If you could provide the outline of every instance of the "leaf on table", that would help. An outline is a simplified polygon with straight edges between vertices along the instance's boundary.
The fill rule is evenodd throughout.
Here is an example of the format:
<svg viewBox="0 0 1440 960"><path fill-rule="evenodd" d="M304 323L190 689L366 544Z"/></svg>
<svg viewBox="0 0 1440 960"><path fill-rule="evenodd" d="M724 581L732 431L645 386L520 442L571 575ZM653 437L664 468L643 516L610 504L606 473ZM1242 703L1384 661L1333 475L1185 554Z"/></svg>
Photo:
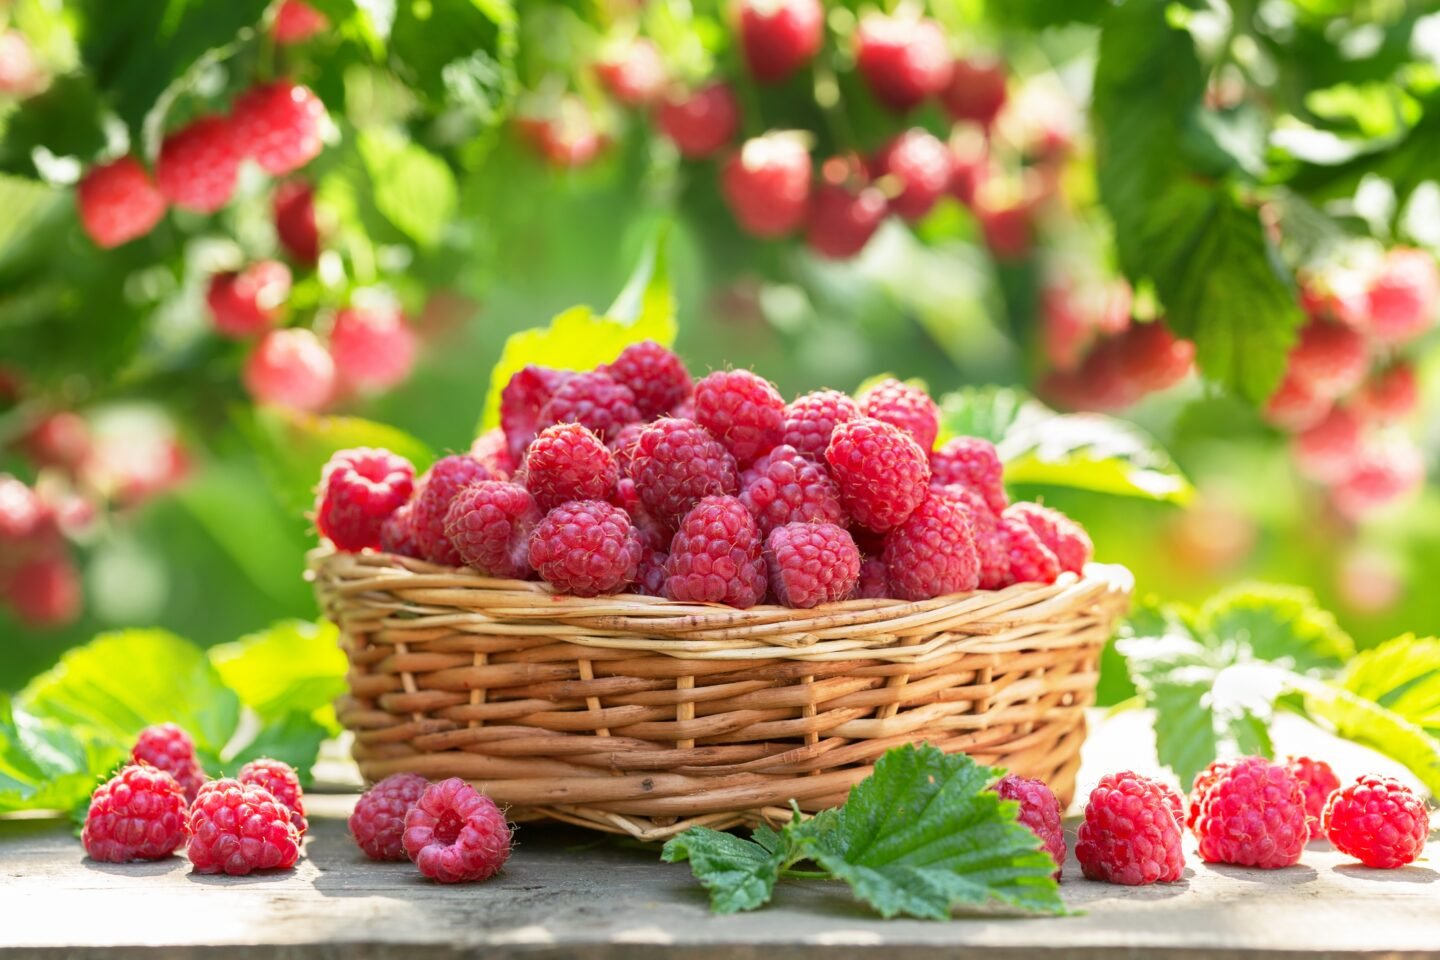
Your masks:
<svg viewBox="0 0 1440 960"><path fill-rule="evenodd" d="M55 810L73 810L87 801L100 776L124 760L124 751L78 728L71 729L57 722L39 719L15 710L9 696L0 694L0 813L32 809Z"/></svg>
<svg viewBox="0 0 1440 960"><path fill-rule="evenodd" d="M284 721L293 714L311 718L319 727L333 735L340 733L331 708L334 700L345 693L348 662L338 644L338 630L331 622L283 621L259 632L209 649L208 655L224 683L237 694L242 705L254 711L263 723Z"/></svg>
<svg viewBox="0 0 1440 960"><path fill-rule="evenodd" d="M1329 725L1337 735L1365 745L1401 763L1422 782L1433 796L1440 797L1440 740L1398 713L1338 685L1308 677L1294 676L1290 682L1292 688L1302 694L1304 707L1310 716Z"/></svg>
<svg viewBox="0 0 1440 960"><path fill-rule="evenodd" d="M703 827L693 827L667 841L662 852L662 859L672 864L689 860L695 878L709 891L712 912L724 914L753 910L768 903L772 896L775 883L785 862L786 852L780 835L766 828L764 833L756 830L756 837L767 842L762 843Z"/></svg>

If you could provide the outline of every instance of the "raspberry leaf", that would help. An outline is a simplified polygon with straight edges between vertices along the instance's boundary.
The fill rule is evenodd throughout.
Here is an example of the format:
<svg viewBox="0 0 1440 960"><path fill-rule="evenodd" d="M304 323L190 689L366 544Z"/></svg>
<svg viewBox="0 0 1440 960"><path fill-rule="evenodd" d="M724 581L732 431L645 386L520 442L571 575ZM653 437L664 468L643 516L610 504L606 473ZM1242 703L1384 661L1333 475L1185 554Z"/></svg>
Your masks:
<svg viewBox="0 0 1440 960"><path fill-rule="evenodd" d="M211 647L207 654L223 680L264 723L294 724L292 716L310 717L322 731L339 734L332 703L346 692L347 661L338 644L336 627L330 622L285 621L234 642Z"/></svg>
<svg viewBox="0 0 1440 960"><path fill-rule="evenodd" d="M1203 606L1198 615L1199 630L1216 638L1230 638L1245 649L1249 658L1265 660L1302 670L1340 666L1354 656L1354 643L1329 612L1320 608L1313 592L1303 588L1265 584L1246 584L1218 594Z"/></svg>
<svg viewBox="0 0 1440 960"><path fill-rule="evenodd" d="M1440 639L1404 635L1354 657L1339 679L1340 686L1348 692L1380 704L1436 736L1440 736Z"/></svg>
<svg viewBox="0 0 1440 960"><path fill-rule="evenodd" d="M7 696L0 695L0 812L27 809L65 810L83 806L97 782L97 777L119 765L126 755L121 748L86 730L70 728L60 722L35 717L15 708Z"/></svg>
<svg viewBox="0 0 1440 960"><path fill-rule="evenodd" d="M753 910L769 902L788 853L786 836L763 826L756 830L751 840L703 827L692 828L668 841L662 850L662 860L672 863L690 861L694 875L709 892L712 912L724 914Z"/></svg>

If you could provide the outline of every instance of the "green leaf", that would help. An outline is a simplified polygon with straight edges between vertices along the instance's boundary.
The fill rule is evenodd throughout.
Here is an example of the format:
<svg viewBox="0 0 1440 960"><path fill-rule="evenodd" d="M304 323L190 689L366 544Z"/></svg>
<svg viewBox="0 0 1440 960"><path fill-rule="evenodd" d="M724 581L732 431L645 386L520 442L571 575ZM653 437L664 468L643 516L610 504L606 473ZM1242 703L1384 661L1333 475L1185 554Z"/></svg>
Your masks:
<svg viewBox="0 0 1440 960"><path fill-rule="evenodd" d="M437 246L458 205L458 189L453 172L441 158L417 145L397 131L386 129L368 129L360 133L357 146L374 191L375 208L399 230L423 247L431 248Z"/></svg>
<svg viewBox="0 0 1440 960"><path fill-rule="evenodd" d="M1412 635L1404 635L1354 657L1339 679L1339 685L1348 692L1374 702L1434 735L1440 735L1440 640L1434 637L1418 639Z"/></svg>
<svg viewBox="0 0 1440 960"><path fill-rule="evenodd" d="M250 708L266 723L288 720L292 715L313 718L323 731L326 724L334 725L332 702L346 692L347 659L338 646L338 629L330 622L285 621L234 642L210 648L208 655L224 683L237 693L243 706ZM330 726L331 734L339 734L338 727Z"/></svg>
<svg viewBox="0 0 1440 960"><path fill-rule="evenodd" d="M488 127L502 120L515 93L516 15L508 0L429 0L425 3L403 2L393 5L394 19L390 29L390 48L396 72L438 110L464 108Z"/></svg>
<svg viewBox="0 0 1440 960"><path fill-rule="evenodd" d="M6 118L0 144L0 169L35 178L42 173L35 165L35 150L41 147L58 157L75 157L88 163L106 146L106 139L102 125L103 105L91 77L83 74L71 74L55 78L44 92L21 103L17 110Z"/></svg>
<svg viewBox="0 0 1440 960"><path fill-rule="evenodd" d="M758 835L770 841L768 846L730 834L703 827L692 827L668 841L661 852L662 859L670 864L689 860L694 875L709 892L712 912L724 914L753 910L768 903L785 860L785 851L773 829Z"/></svg>
<svg viewBox="0 0 1440 960"><path fill-rule="evenodd" d="M1248 658L1266 660L1301 671L1324 667L1338 667L1355 655L1354 642L1340 627L1333 615L1320 607L1313 593L1305 588L1255 583L1241 585L1216 595L1199 611L1200 630L1215 637L1228 639L1247 651Z"/></svg>
<svg viewBox="0 0 1440 960"><path fill-rule="evenodd" d="M1440 796L1440 740L1399 714L1375 702L1336 685L1305 677L1295 677L1291 685L1302 694L1305 708L1311 715L1330 724L1338 735L1370 747L1404 764L1425 786L1433 796Z"/></svg>
<svg viewBox="0 0 1440 960"><path fill-rule="evenodd" d="M225 770L233 772L251 760L263 757L284 761L295 769L303 782L308 785L321 744L332 733L309 712L292 712L264 724L252 740L226 759Z"/></svg>

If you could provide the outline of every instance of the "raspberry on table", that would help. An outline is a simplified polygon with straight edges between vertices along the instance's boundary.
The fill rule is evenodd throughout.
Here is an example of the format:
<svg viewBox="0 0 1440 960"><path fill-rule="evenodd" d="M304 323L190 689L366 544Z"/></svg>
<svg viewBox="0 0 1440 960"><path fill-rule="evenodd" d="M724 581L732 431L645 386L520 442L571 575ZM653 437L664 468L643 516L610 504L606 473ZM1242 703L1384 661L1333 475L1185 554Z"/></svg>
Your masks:
<svg viewBox="0 0 1440 960"><path fill-rule="evenodd" d="M529 491L518 484L496 480L474 482L462 488L451 501L445 517L445 532L463 563L485 576L524 580L530 576L529 538L544 515Z"/></svg>
<svg viewBox="0 0 1440 960"><path fill-rule="evenodd" d="M922 503L899 525L886 534L883 555L892 596L909 601L921 601L940 596L974 590L979 582L979 560L970 511L961 500L942 489L932 489Z"/></svg>
<svg viewBox="0 0 1440 960"><path fill-rule="evenodd" d="M456 495L469 484L493 479L489 471L477 461L466 455L451 455L438 460L416 484L410 518L413 540L423 558L437 564L458 566L460 562L459 554L446 532L445 525L449 508Z"/></svg>
<svg viewBox="0 0 1440 960"><path fill-rule="evenodd" d="M321 13L303 0L283 0L277 12L272 28L272 36L278 44L286 45L301 43L329 28L329 20Z"/></svg>
<svg viewBox="0 0 1440 960"><path fill-rule="evenodd" d="M863 560L853 595L853 599L887 599L891 597L890 587L884 561L878 558L870 557Z"/></svg>
<svg viewBox="0 0 1440 960"><path fill-rule="evenodd" d="M754 237L777 238L792 233L803 225L809 212L812 178L810 156L804 140L787 132L773 132L747 140L725 163L721 176L722 193L739 226Z"/></svg>
<svg viewBox="0 0 1440 960"><path fill-rule="evenodd" d="M419 798L407 811L402 842L406 853L424 876L442 883L486 881L502 869L511 852L511 828L493 800L458 777L428 785Z"/></svg>
<svg viewBox="0 0 1440 960"><path fill-rule="evenodd" d="M1248 757L1237 761L1219 773L1203 795L1194 831L1199 841L1199 853L1203 861L1273 869L1288 867L1298 862L1308 839L1305 796L1302 785L1285 766L1260 757Z"/></svg>
<svg viewBox="0 0 1440 960"><path fill-rule="evenodd" d="M556 423L575 422L587 427L603 441L618 434L625 424L641 419L634 396L629 388L617 382L606 373L596 371L572 375L558 386L540 411L538 425L542 428Z"/></svg>
<svg viewBox="0 0 1440 960"><path fill-rule="evenodd" d="M948 114L955 120L975 123L986 129L990 128L1003 109L1007 99L1007 71L1004 63L992 55L978 55L954 60L950 83L939 95Z"/></svg>
<svg viewBox="0 0 1440 960"><path fill-rule="evenodd" d="M468 454L481 463L498 479L509 479L516 471L517 465L510 457L507 440L503 428L497 427L483 433L474 440Z"/></svg>
<svg viewBox="0 0 1440 960"><path fill-rule="evenodd" d="M655 44L645 37L637 37L618 50L595 64L596 74L614 99L623 105L635 107L651 104L660 96L666 82L666 66Z"/></svg>
<svg viewBox="0 0 1440 960"><path fill-rule="evenodd" d="M1369 349L1364 334L1348 325L1323 321L1312 321L1300 330L1297 342L1288 356L1288 372L1315 394L1331 399L1347 394L1362 382L1369 368Z"/></svg>
<svg viewBox="0 0 1440 960"><path fill-rule="evenodd" d="M864 392L858 399L861 414L896 426L910 434L925 452L931 451L939 431L939 408L931 397L922 389L892 378L887 378Z"/></svg>
<svg viewBox="0 0 1440 960"><path fill-rule="evenodd" d="M336 452L322 470L316 514L317 530L340 550L354 552L381 545L381 532L384 522L409 501L414 487L414 470L409 461L387 450L370 448L355 448Z"/></svg>
<svg viewBox="0 0 1440 960"><path fill-rule="evenodd" d="M529 540L528 557L530 566L559 593L585 597L621 592L634 581L643 549L639 536L625 511L604 501L586 500L566 503L551 510L535 528Z"/></svg>
<svg viewBox="0 0 1440 960"><path fill-rule="evenodd" d="M1335 791L1327 801L1322 817L1324 833L1338 850L1373 868L1394 869L1410 864L1422 854L1430 829L1430 818L1424 802L1400 781L1375 775L1365 775Z"/></svg>
<svg viewBox="0 0 1440 960"><path fill-rule="evenodd" d="M811 250L824 257L836 260L850 259L861 252L889 213L889 203L881 190L867 182L854 185L826 182L815 188L806 230L806 241Z"/></svg>
<svg viewBox="0 0 1440 960"><path fill-rule="evenodd" d="M1093 544L1089 536L1082 527L1059 511L1036 503L1023 502L1011 505L1004 512L1004 517L1022 521L1032 529L1044 544L1056 557L1062 570L1081 574L1093 555Z"/></svg>
<svg viewBox="0 0 1440 960"><path fill-rule="evenodd" d="M280 243L293 259L303 264L312 265L318 261L320 242L319 227L315 211L313 187L303 180L291 179L281 183L276 187L272 200L272 209L277 236Z"/></svg>
<svg viewBox="0 0 1440 960"><path fill-rule="evenodd" d="M1200 815L1201 808L1205 795L1218 779L1234 765L1235 760L1214 760L1206 768L1195 775L1187 804L1184 825L1193 832Z"/></svg>
<svg viewBox="0 0 1440 960"><path fill-rule="evenodd" d="M857 32L856 65L877 100L882 104L898 112L907 111L948 86L952 77L953 65L944 31L935 20L910 16L888 16L872 12L862 17Z"/></svg>
<svg viewBox="0 0 1440 960"><path fill-rule="evenodd" d="M227 204L233 194L243 153L230 120L220 116L204 116L166 137L162 145L155 169L156 183L161 194L177 207L201 213L213 213Z"/></svg>
<svg viewBox="0 0 1440 960"><path fill-rule="evenodd" d="M88 856L97 861L118 863L161 859L168 856L185 843L187 801L179 784L170 774L145 764L130 764L93 791L81 836L82 843Z"/></svg>
<svg viewBox="0 0 1440 960"><path fill-rule="evenodd" d="M761 603L767 592L767 571L763 556L760 530L753 517L737 497L713 496L701 500L685 517L671 542L665 586L666 598L683 602L720 603L742 609Z"/></svg>
<svg viewBox="0 0 1440 960"><path fill-rule="evenodd" d="M258 342L247 359L242 372L242 380L248 392L257 403L282 407L304 412L315 412L326 406L334 396L336 381L335 362L314 333L305 328L287 328L268 331Z"/></svg>
<svg viewBox="0 0 1440 960"><path fill-rule="evenodd" d="M406 502L382 522L380 533L380 550L395 555L416 558L422 557L414 539L411 521L411 503Z"/></svg>
<svg viewBox="0 0 1440 960"><path fill-rule="evenodd" d="M893 177L901 189L889 199L889 208L906 220L914 222L924 218L951 186L954 166L954 157L946 144L924 129L916 127L897 135L874 156L872 167L875 177Z"/></svg>
<svg viewBox="0 0 1440 960"><path fill-rule="evenodd" d="M270 758L259 758L243 765L236 778L240 783L258 786L266 790L289 811L290 819L300 838L307 832L308 826L304 808L303 792L297 772L289 764Z"/></svg>
<svg viewBox="0 0 1440 960"><path fill-rule="evenodd" d="M866 416L835 426L826 453L826 460L841 491L842 500L856 523L877 533L884 533L902 524L926 497L931 477L928 459L925 452L908 433L890 424Z"/></svg>
<svg viewBox="0 0 1440 960"><path fill-rule="evenodd" d="M792 447L802 454L823 461L832 433L837 425L860 417L859 405L846 394L833 390L818 390L797 398L785 407L781 438L780 442Z"/></svg>
<svg viewBox="0 0 1440 960"><path fill-rule="evenodd" d="M778 602L790 608L807 608L848 599L858 583L861 563L860 553L848 531L833 522L789 522L775 528L768 534L763 551L767 566L771 591Z"/></svg>
<svg viewBox="0 0 1440 960"><path fill-rule="evenodd" d="M542 425L541 412L557 389L574 374L568 372L531 364L524 367L513 375L502 390L500 404L500 424L507 438L510 456L515 463L520 463L526 448L533 439Z"/></svg>
<svg viewBox="0 0 1440 960"><path fill-rule="evenodd" d="M714 154L731 141L740 127L740 106L729 84L717 82L688 93L666 97L657 108L655 118L657 126L685 158L700 159Z"/></svg>
<svg viewBox="0 0 1440 960"><path fill-rule="evenodd" d="M406 813L420 798L430 783L423 777L413 773L396 773L376 783L360 797L348 821L349 830L357 845L369 859L379 861L403 861L408 859L403 843Z"/></svg>
<svg viewBox="0 0 1440 960"><path fill-rule="evenodd" d="M131 763L150 766L171 775L179 785L188 803L192 802L207 777L197 758L193 740L187 732L174 723L161 723L141 730L131 751Z"/></svg>
<svg viewBox="0 0 1440 960"><path fill-rule="evenodd" d="M647 426L641 433L632 451L629 474L646 509L660 522L672 526L704 497L714 495L733 495L738 491L739 477L735 460L730 453L708 430L691 420L663 418Z"/></svg>
<svg viewBox="0 0 1440 960"><path fill-rule="evenodd" d="M668 413L693 393L692 379L682 360L674 353L656 342L647 340L627 346L612 363L603 366L599 369L630 390L641 419L647 421Z"/></svg>
<svg viewBox="0 0 1440 960"><path fill-rule="evenodd" d="M784 81L814 57L821 47L824 35L824 10L819 0L744 0L739 10L739 29L742 50L751 75L762 84L777 84Z"/></svg>
<svg viewBox="0 0 1440 960"><path fill-rule="evenodd" d="M1396 248L1388 251L1380 269L1371 280L1367 291L1368 325L1370 332L1380 341L1390 344L1401 344L1411 341L1431 327L1435 320L1436 304L1440 297L1440 272L1433 256L1423 250Z"/></svg>
<svg viewBox="0 0 1440 960"><path fill-rule="evenodd" d="M148 234L165 215L166 201L146 169L132 156L127 155L110 163L94 167L88 171L77 187L76 200L81 223L89 237L101 248L110 249Z"/></svg>
<svg viewBox="0 0 1440 960"><path fill-rule="evenodd" d="M306 87L284 79L249 89L235 100L232 115L234 135L241 149L271 175L284 175L302 167L320 153L323 146L321 134L326 111L318 97Z"/></svg>
<svg viewBox="0 0 1440 960"><path fill-rule="evenodd" d="M1185 867L1180 827L1159 783L1129 770L1103 776L1088 798L1083 821L1079 828L1075 850L1085 878L1132 886L1179 880Z"/></svg>
<svg viewBox="0 0 1440 960"><path fill-rule="evenodd" d="M329 336L330 352L335 364L338 379L346 388L362 393L374 393L388 390L407 380L414 366L417 349L416 335L399 310L393 307L352 307L340 310L336 315Z"/></svg>
<svg viewBox="0 0 1440 960"><path fill-rule="evenodd" d="M1003 464L993 443L978 437L955 437L930 454L929 460L932 476L931 483L938 486L961 485L977 492L997 517L1004 512L1009 503L1003 480Z"/></svg>
<svg viewBox="0 0 1440 960"><path fill-rule="evenodd" d="M824 522L846 527L850 521L842 505L838 486L823 465L802 455L792 447L783 444L773 448L741 474L739 498L756 518L764 537L777 527L792 522Z"/></svg>
<svg viewBox="0 0 1440 960"><path fill-rule="evenodd" d="M1007 774L996 783L993 789L1003 799L1016 801L1019 806L1017 821L1035 833L1056 864L1054 879L1060 881L1067 851L1064 835L1059 800L1042 780Z"/></svg>
<svg viewBox="0 0 1440 960"><path fill-rule="evenodd" d="M206 297L213 325L220 334L229 338L238 339L261 333L273 327L279 319L290 293L291 277L289 269L277 261L263 260L252 264L241 271L221 272L211 277Z"/></svg>
<svg viewBox="0 0 1440 960"><path fill-rule="evenodd" d="M619 470L610 449L591 431L579 423L560 423L544 429L529 446L523 465L524 483L543 512L566 502L576 500L608 500L614 494Z"/></svg>
<svg viewBox="0 0 1440 960"><path fill-rule="evenodd" d="M298 861L301 838L291 819L291 811L263 787L226 778L208 782L200 790L190 809L188 821L190 836L187 852L195 872L205 874L224 873L235 876L246 875L256 870L289 869Z"/></svg>
<svg viewBox="0 0 1440 960"><path fill-rule="evenodd" d="M1300 781L1304 792L1307 824L1310 838L1317 839L1323 836L1322 815L1330 796L1341 787L1341 782L1331 766L1326 761L1302 756L1291 756L1286 760L1287 767L1295 778Z"/></svg>

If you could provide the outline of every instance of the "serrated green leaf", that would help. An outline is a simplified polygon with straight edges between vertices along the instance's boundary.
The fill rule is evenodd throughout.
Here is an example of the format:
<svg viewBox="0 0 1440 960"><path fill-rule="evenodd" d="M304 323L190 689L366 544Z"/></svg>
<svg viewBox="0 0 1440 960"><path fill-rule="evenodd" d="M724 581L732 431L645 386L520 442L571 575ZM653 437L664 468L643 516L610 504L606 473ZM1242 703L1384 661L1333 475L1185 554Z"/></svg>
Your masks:
<svg viewBox="0 0 1440 960"><path fill-rule="evenodd" d="M438 109L464 108L488 127L502 120L515 93L516 15L509 0L432 0L426 3L401 3L393 6L394 16L388 32L393 65L397 73Z"/></svg>
<svg viewBox="0 0 1440 960"><path fill-rule="evenodd" d="M453 173L443 160L394 130L384 129L366 129L359 134L357 147L374 190L374 203L377 210L398 229L423 247L435 247L439 242L444 230L453 217L458 204L458 187Z"/></svg>
<svg viewBox="0 0 1440 960"><path fill-rule="evenodd" d="M309 712L293 712L264 723L253 738L225 761L225 771L232 773L251 760L263 757L282 761L294 767L305 786L310 783L312 770L322 742L332 733Z"/></svg>
<svg viewBox="0 0 1440 960"><path fill-rule="evenodd" d="M40 174L35 165L34 151L41 147L58 157L74 157L88 163L106 146L106 139L102 123L104 107L92 77L84 74L71 74L55 78L44 92L26 100L5 119L0 145L0 169L34 178Z"/></svg>
<svg viewBox="0 0 1440 960"><path fill-rule="evenodd" d="M1440 796L1440 740L1399 714L1337 685L1298 675L1291 681L1293 688L1302 694L1305 708L1311 715L1331 725L1336 734L1370 747L1404 764L1425 786L1433 796Z"/></svg>
<svg viewBox="0 0 1440 960"><path fill-rule="evenodd" d="M1338 667L1354 656L1354 642L1340 627L1332 614L1320 608L1313 593L1305 588L1265 584L1244 584L1216 595L1202 607L1198 615L1199 629L1215 637L1230 639L1240 648L1246 649L1250 659L1261 659L1302 671L1322 667Z"/></svg>
<svg viewBox="0 0 1440 960"><path fill-rule="evenodd" d="M1404 635L1361 653L1351 661L1338 680L1339 685L1348 692L1371 701L1435 735L1440 735L1440 639Z"/></svg>
<svg viewBox="0 0 1440 960"><path fill-rule="evenodd" d="M234 642L209 648L208 655L224 683L237 693L243 705L253 710L264 723L283 721L294 715L311 718L323 733L339 734L331 707L334 700L345 693L348 662L338 645L338 629L330 622L285 621Z"/></svg>
<svg viewBox="0 0 1440 960"><path fill-rule="evenodd" d="M694 875L709 892L712 912L726 914L756 909L769 902L785 858L785 852L777 842L780 837L772 830L763 836L777 845L773 848L726 833L702 827L693 827L668 841L662 851L662 860L673 863L689 860Z"/></svg>

